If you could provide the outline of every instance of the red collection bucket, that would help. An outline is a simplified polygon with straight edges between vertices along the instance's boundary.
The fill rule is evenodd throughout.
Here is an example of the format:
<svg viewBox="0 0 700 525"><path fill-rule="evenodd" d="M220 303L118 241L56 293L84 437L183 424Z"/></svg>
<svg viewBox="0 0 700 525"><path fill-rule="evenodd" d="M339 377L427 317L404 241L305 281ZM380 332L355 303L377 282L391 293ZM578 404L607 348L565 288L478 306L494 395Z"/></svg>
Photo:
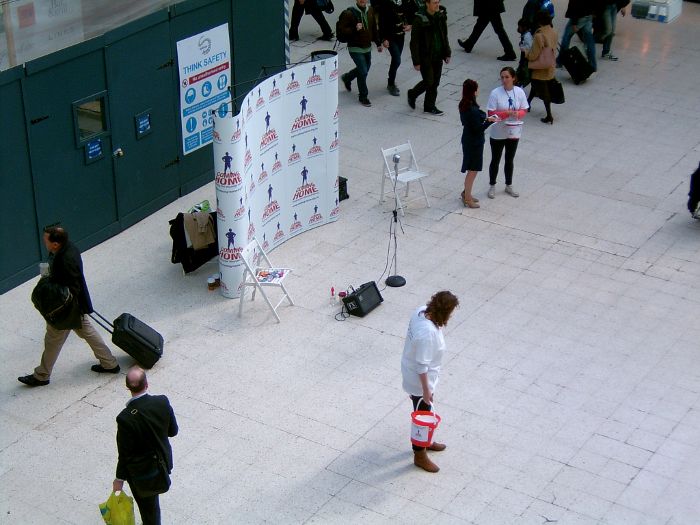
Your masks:
<svg viewBox="0 0 700 525"><path fill-rule="evenodd" d="M428 447L432 444L434 432L438 427L441 421L441 417L434 412L422 410L418 410L411 413L411 441L413 445L420 447Z"/></svg>

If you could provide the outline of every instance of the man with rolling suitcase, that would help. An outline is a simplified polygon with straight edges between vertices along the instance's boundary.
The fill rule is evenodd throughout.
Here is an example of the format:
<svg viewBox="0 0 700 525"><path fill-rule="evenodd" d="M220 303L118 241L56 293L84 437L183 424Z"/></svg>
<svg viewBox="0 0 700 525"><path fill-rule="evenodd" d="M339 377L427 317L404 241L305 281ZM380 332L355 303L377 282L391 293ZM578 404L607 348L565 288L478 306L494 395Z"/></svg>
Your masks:
<svg viewBox="0 0 700 525"><path fill-rule="evenodd" d="M596 3L589 0L570 0L564 17L568 18L560 46L560 50L557 60L557 67L565 66L576 84L586 80L591 74L597 71L596 51L592 25L593 15ZM578 34L585 44L588 63L581 63L577 58L577 48L569 49L570 42L574 34Z"/></svg>
<svg viewBox="0 0 700 525"><path fill-rule="evenodd" d="M80 251L69 239L67 231L61 227L53 225L44 229L44 243L49 253L49 274L47 278L57 284L68 288L73 298L78 304L80 314L76 325L67 329L59 329L47 322L44 340L44 349L39 366L29 375L18 377L18 381L30 387L44 386L49 384L53 367L71 330L88 343L99 363L92 366L90 370L100 373L119 373L120 366L100 335L90 323L88 314L94 312L83 272L83 266Z"/></svg>

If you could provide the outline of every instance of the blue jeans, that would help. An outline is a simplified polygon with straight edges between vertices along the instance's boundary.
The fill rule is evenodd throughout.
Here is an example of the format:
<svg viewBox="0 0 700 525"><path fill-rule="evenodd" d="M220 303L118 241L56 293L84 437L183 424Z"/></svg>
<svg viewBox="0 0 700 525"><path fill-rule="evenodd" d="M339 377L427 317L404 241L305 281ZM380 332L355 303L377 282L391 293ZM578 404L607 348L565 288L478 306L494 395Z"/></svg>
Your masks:
<svg viewBox="0 0 700 525"><path fill-rule="evenodd" d="M395 82L397 71L401 63L401 57L404 46L405 39L403 35L401 35L395 40L389 40L388 52L390 53L391 59L388 76L388 86L394 86Z"/></svg>
<svg viewBox="0 0 700 525"><path fill-rule="evenodd" d="M345 80L351 81L357 78L358 91L360 100L368 98L368 90L366 80L371 64L371 52L363 53L358 53L350 52L350 55L356 67L344 75L343 76Z"/></svg>
<svg viewBox="0 0 700 525"><path fill-rule="evenodd" d="M615 34L617 14L617 8L616 4L606 5L602 13L603 33L603 46L602 55L610 54L612 41Z"/></svg>
<svg viewBox="0 0 700 525"><path fill-rule="evenodd" d="M575 20L569 19L565 28L560 47L560 53L568 49L572 38L574 34L573 27L575 24L578 29L578 34L585 43L587 58L594 71L597 71L597 64L595 42L592 30L592 16L586 16ZM557 59L557 65L561 65L559 56Z"/></svg>

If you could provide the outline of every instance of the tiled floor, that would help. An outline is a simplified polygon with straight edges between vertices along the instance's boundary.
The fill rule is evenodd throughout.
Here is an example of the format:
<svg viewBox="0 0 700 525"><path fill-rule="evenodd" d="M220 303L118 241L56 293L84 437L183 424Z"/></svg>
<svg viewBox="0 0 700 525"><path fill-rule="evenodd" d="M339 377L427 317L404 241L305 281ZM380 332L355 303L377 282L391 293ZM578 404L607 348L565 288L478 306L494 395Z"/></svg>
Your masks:
<svg viewBox="0 0 700 525"><path fill-rule="evenodd" d="M182 430L173 441L175 465L172 490L161 499L165 523L217 523L670 524L700 524L700 327L700 225L684 209L689 176L700 160L699 87L700 83L700 5L684 2L682 17L670 24L620 18L614 48L620 62L600 62L597 76L577 87L560 71L568 102L555 108L555 125L541 125L542 105L536 100L516 157L517 200L505 194L500 183L495 201L486 199L487 174L479 174L475 188L483 208L469 211L460 205L460 126L456 109L461 82L468 76L481 83L481 105L497 82L501 49L490 28L469 56L455 45L472 27L471 1L445 0L454 55L442 81L438 104L447 114L430 118L384 90L388 56L374 54L369 81L372 109L359 106L353 93L340 92L342 142L341 173L349 179L350 200L343 202L341 221L299 236L273 252L273 258L295 268L289 286L298 306L281 309L282 323L277 325L258 300L238 319L236 303L206 290L206 277L217 270L215 262L186 277L169 260L168 219L198 200L215 197L212 185L202 188L83 255L95 306L110 316L128 309L166 334L166 356L149 375L152 391L170 395ZM0 391L0 523L100 523L96 504L108 497L116 459L114 418L127 398L122 376L98 377L89 371L93 357L74 335L65 346L48 387L28 390L15 380L38 363L43 335L42 321L29 302L31 282L0 296L0 355L4 363ZM446 331L449 353L435 400L444 421L438 435L449 447L435 458L442 470L435 476L415 469L408 441L409 403L401 389L399 360L409 314L437 289L452 289L462 302ZM328 291L379 279L386 262L390 204L379 205L380 148L410 139L429 177L430 209L415 205L407 211L398 240L399 271L409 282L404 288L383 290L385 302L367 317L336 322ZM318 27L306 16L292 54L295 61L327 43L312 41ZM398 80L403 93L417 80L406 51ZM512 37L522 2L508 0L505 20ZM562 31L565 2L557 1L556 28ZM349 69L347 52L342 50L340 64ZM336 1L337 14L350 1Z"/></svg>

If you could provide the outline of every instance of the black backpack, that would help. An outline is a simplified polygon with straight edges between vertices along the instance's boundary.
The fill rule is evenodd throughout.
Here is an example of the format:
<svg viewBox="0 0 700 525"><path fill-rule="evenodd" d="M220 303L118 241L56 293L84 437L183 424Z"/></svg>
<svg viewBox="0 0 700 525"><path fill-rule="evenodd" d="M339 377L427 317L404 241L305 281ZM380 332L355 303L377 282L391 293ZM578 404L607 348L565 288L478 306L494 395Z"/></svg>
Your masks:
<svg viewBox="0 0 700 525"><path fill-rule="evenodd" d="M336 23L336 30L335 32L337 41L343 43L348 43L348 40L342 30L341 21L343 14L347 11L351 12L355 18L358 23L362 19L357 15L358 11L357 9L352 7L348 7L348 8L342 11Z"/></svg>

